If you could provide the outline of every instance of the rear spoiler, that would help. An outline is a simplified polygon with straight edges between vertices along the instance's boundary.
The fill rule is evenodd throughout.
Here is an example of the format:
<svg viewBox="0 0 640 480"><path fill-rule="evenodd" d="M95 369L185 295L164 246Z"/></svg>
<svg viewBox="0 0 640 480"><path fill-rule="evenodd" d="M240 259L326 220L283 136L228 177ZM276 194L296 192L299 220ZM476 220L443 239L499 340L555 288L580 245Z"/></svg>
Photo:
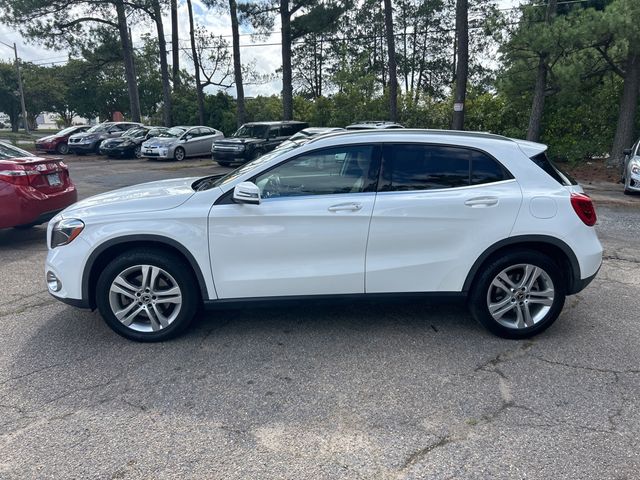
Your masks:
<svg viewBox="0 0 640 480"><path fill-rule="evenodd" d="M548 146L540 143L525 140L517 139L510 139L515 142L523 152L530 158L535 156L546 151Z"/></svg>

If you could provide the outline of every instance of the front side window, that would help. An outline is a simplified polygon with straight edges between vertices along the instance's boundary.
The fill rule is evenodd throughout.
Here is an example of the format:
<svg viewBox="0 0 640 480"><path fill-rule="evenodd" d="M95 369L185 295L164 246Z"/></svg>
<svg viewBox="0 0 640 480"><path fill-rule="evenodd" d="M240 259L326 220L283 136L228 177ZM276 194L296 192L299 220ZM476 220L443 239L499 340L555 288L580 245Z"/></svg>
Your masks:
<svg viewBox="0 0 640 480"><path fill-rule="evenodd" d="M263 198L317 195L324 195L375 191L377 182L378 170L375 166L374 157L374 147L370 145L356 145L323 149L301 155L257 176L254 181L260 189Z"/></svg>
<svg viewBox="0 0 640 480"><path fill-rule="evenodd" d="M488 155L476 150L460 147L419 144L390 144L384 146L383 157L383 170L381 191L397 191L426 190L452 188L496 182L512 178L510 174L501 165Z"/></svg>

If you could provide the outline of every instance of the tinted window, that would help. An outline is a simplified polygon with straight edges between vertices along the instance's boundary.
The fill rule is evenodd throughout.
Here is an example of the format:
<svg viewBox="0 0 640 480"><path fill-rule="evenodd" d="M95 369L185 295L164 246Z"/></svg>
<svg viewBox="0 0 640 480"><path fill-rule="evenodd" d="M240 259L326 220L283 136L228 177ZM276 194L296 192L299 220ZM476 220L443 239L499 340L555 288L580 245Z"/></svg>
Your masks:
<svg viewBox="0 0 640 480"><path fill-rule="evenodd" d="M280 136L280 127L270 127L268 133L268 138L274 138Z"/></svg>
<svg viewBox="0 0 640 480"><path fill-rule="evenodd" d="M283 125L281 128L281 135L289 137L295 134L298 130L295 126L291 125Z"/></svg>
<svg viewBox="0 0 640 480"><path fill-rule="evenodd" d="M495 182L513 178L500 164L487 154L473 149L446 146L411 144L385 145L383 159L383 181L381 190L388 191L422 190L451 188Z"/></svg>
<svg viewBox="0 0 640 480"><path fill-rule="evenodd" d="M470 150L471 160L471 184L474 185L496 182L512 178L510 174L495 160L482 152Z"/></svg>
<svg viewBox="0 0 640 480"><path fill-rule="evenodd" d="M356 146L358 145L323 149L307 153L286 162L256 177L255 182L261 190L262 197L267 198L291 196L338 194L345 193L358 193L368 191L375 191L377 181L378 169L373 166L374 146Z"/></svg>
<svg viewBox="0 0 640 480"><path fill-rule="evenodd" d="M565 186L576 185L577 183L573 178L558 168L547 156L545 152L543 152L532 157L531 156L531 160L553 178L560 184Z"/></svg>
<svg viewBox="0 0 640 480"><path fill-rule="evenodd" d="M470 173L470 156L468 151L452 147L441 147L437 146L400 144L400 145L385 145L383 157L384 161L384 183L383 190L391 191L420 190L436 189L468 186Z"/></svg>

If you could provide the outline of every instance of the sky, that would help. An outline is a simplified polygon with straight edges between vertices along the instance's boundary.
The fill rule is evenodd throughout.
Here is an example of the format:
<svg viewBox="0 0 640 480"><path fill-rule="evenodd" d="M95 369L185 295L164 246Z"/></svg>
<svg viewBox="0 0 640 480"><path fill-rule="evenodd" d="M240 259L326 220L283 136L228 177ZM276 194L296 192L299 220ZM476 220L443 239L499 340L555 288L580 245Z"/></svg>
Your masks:
<svg viewBox="0 0 640 480"><path fill-rule="evenodd" d="M253 63L256 70L262 74L274 74L281 65L281 54L279 45L255 46L256 40L252 39L248 27L241 27L241 55L243 64ZM18 31L10 27L0 24L0 41L12 45L15 41L18 51L18 55L22 60L41 64L48 64L54 62L64 62L68 53L64 50L49 50L35 43L27 41ZM230 42L231 29L229 16L223 12L207 9L200 0L192 0L195 22L216 35L230 36L226 38ZM245 96L251 96L277 94L281 89L281 82L277 77L273 81L258 85L247 85L245 89ZM179 0L179 35L181 47L189 47L189 28L188 13L185 1ZM140 37L147 32L155 36L155 28L150 22L146 25L132 25L132 34L134 41L134 46L139 46L141 42ZM0 59L7 61L13 61L13 49L0 44ZM499 8L511 8L519 5L524 0L499 0ZM168 12L163 19L165 34L169 34L166 41L170 41L171 25ZM181 68L192 69L191 63L185 52L181 52ZM275 34L268 38L259 40L258 43L276 43L280 41L279 34ZM234 96L233 88L227 91Z"/></svg>

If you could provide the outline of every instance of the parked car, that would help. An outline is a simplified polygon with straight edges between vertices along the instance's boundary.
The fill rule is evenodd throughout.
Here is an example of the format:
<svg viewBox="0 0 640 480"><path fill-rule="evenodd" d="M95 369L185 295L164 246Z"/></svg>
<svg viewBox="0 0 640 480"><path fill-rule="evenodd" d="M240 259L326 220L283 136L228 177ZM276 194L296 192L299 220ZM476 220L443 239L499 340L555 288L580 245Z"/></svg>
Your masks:
<svg viewBox="0 0 640 480"><path fill-rule="evenodd" d="M168 130L166 127L148 127L142 126L132 128L126 131L121 137L108 139L104 140L100 146L100 153L112 157L129 157L142 158L142 143L149 139L154 138Z"/></svg>
<svg viewBox="0 0 640 480"><path fill-rule="evenodd" d="M354 123L345 127L348 130L359 130L382 129L396 129L405 128L402 125L394 122L384 121L365 121Z"/></svg>
<svg viewBox="0 0 640 480"><path fill-rule="evenodd" d="M625 157L624 170L623 174L624 192L626 194L636 193L640 192L640 140L638 140L631 149L627 149L624 151Z"/></svg>
<svg viewBox="0 0 640 480"><path fill-rule="evenodd" d="M120 137L123 133L131 128L141 126L141 124L133 122L105 122L92 127L85 132L77 134L71 135L68 141L69 151L76 154L95 153L99 153L100 144L106 139Z"/></svg>
<svg viewBox="0 0 640 480"><path fill-rule="evenodd" d="M285 148L292 146L299 146L318 136L336 132L345 131L345 129L338 127L310 127L302 130L292 136L276 147L276 149Z"/></svg>
<svg viewBox="0 0 640 480"><path fill-rule="evenodd" d="M43 137L35 141L35 147L37 151L50 152L55 152L62 155L69 153L68 140L71 135L84 132L88 130L91 127L87 125L79 125L65 128L53 135Z"/></svg>
<svg viewBox="0 0 640 480"><path fill-rule="evenodd" d="M159 341L175 336L188 326L202 302L208 307L261 300L301 299L320 296L367 297L398 295L466 297L473 316L492 332L503 337L526 338L543 331L557 319L567 296L581 291L595 276L602 262L602 248L595 231L596 213L590 198L545 156L546 145L487 134L410 130L344 133L316 138L299 147L273 151L223 176L167 180L129 187L81 201L49 222L49 249L45 269L49 292L64 302L80 307L97 308L110 327L119 334L137 341Z"/></svg>
<svg viewBox="0 0 640 480"><path fill-rule="evenodd" d="M298 132L308 127L308 123L295 121L280 121L276 122L253 122L245 124L241 127L229 138L214 142L211 152L213 160L222 166L228 166L232 163L243 163L256 158L272 150Z"/></svg>
<svg viewBox="0 0 640 480"><path fill-rule="evenodd" d="M17 227L28 227L46 222L77 200L77 193L75 187L70 178L67 166L60 159L39 157L6 143L0 142L0 228Z"/></svg>
<svg viewBox="0 0 640 480"><path fill-rule="evenodd" d="M144 142L142 145L142 155L149 158L170 159L181 161L188 157L208 155L211 150L213 142L219 139L224 138L224 134L220 131L206 126L177 126L171 128L154 138Z"/></svg>

